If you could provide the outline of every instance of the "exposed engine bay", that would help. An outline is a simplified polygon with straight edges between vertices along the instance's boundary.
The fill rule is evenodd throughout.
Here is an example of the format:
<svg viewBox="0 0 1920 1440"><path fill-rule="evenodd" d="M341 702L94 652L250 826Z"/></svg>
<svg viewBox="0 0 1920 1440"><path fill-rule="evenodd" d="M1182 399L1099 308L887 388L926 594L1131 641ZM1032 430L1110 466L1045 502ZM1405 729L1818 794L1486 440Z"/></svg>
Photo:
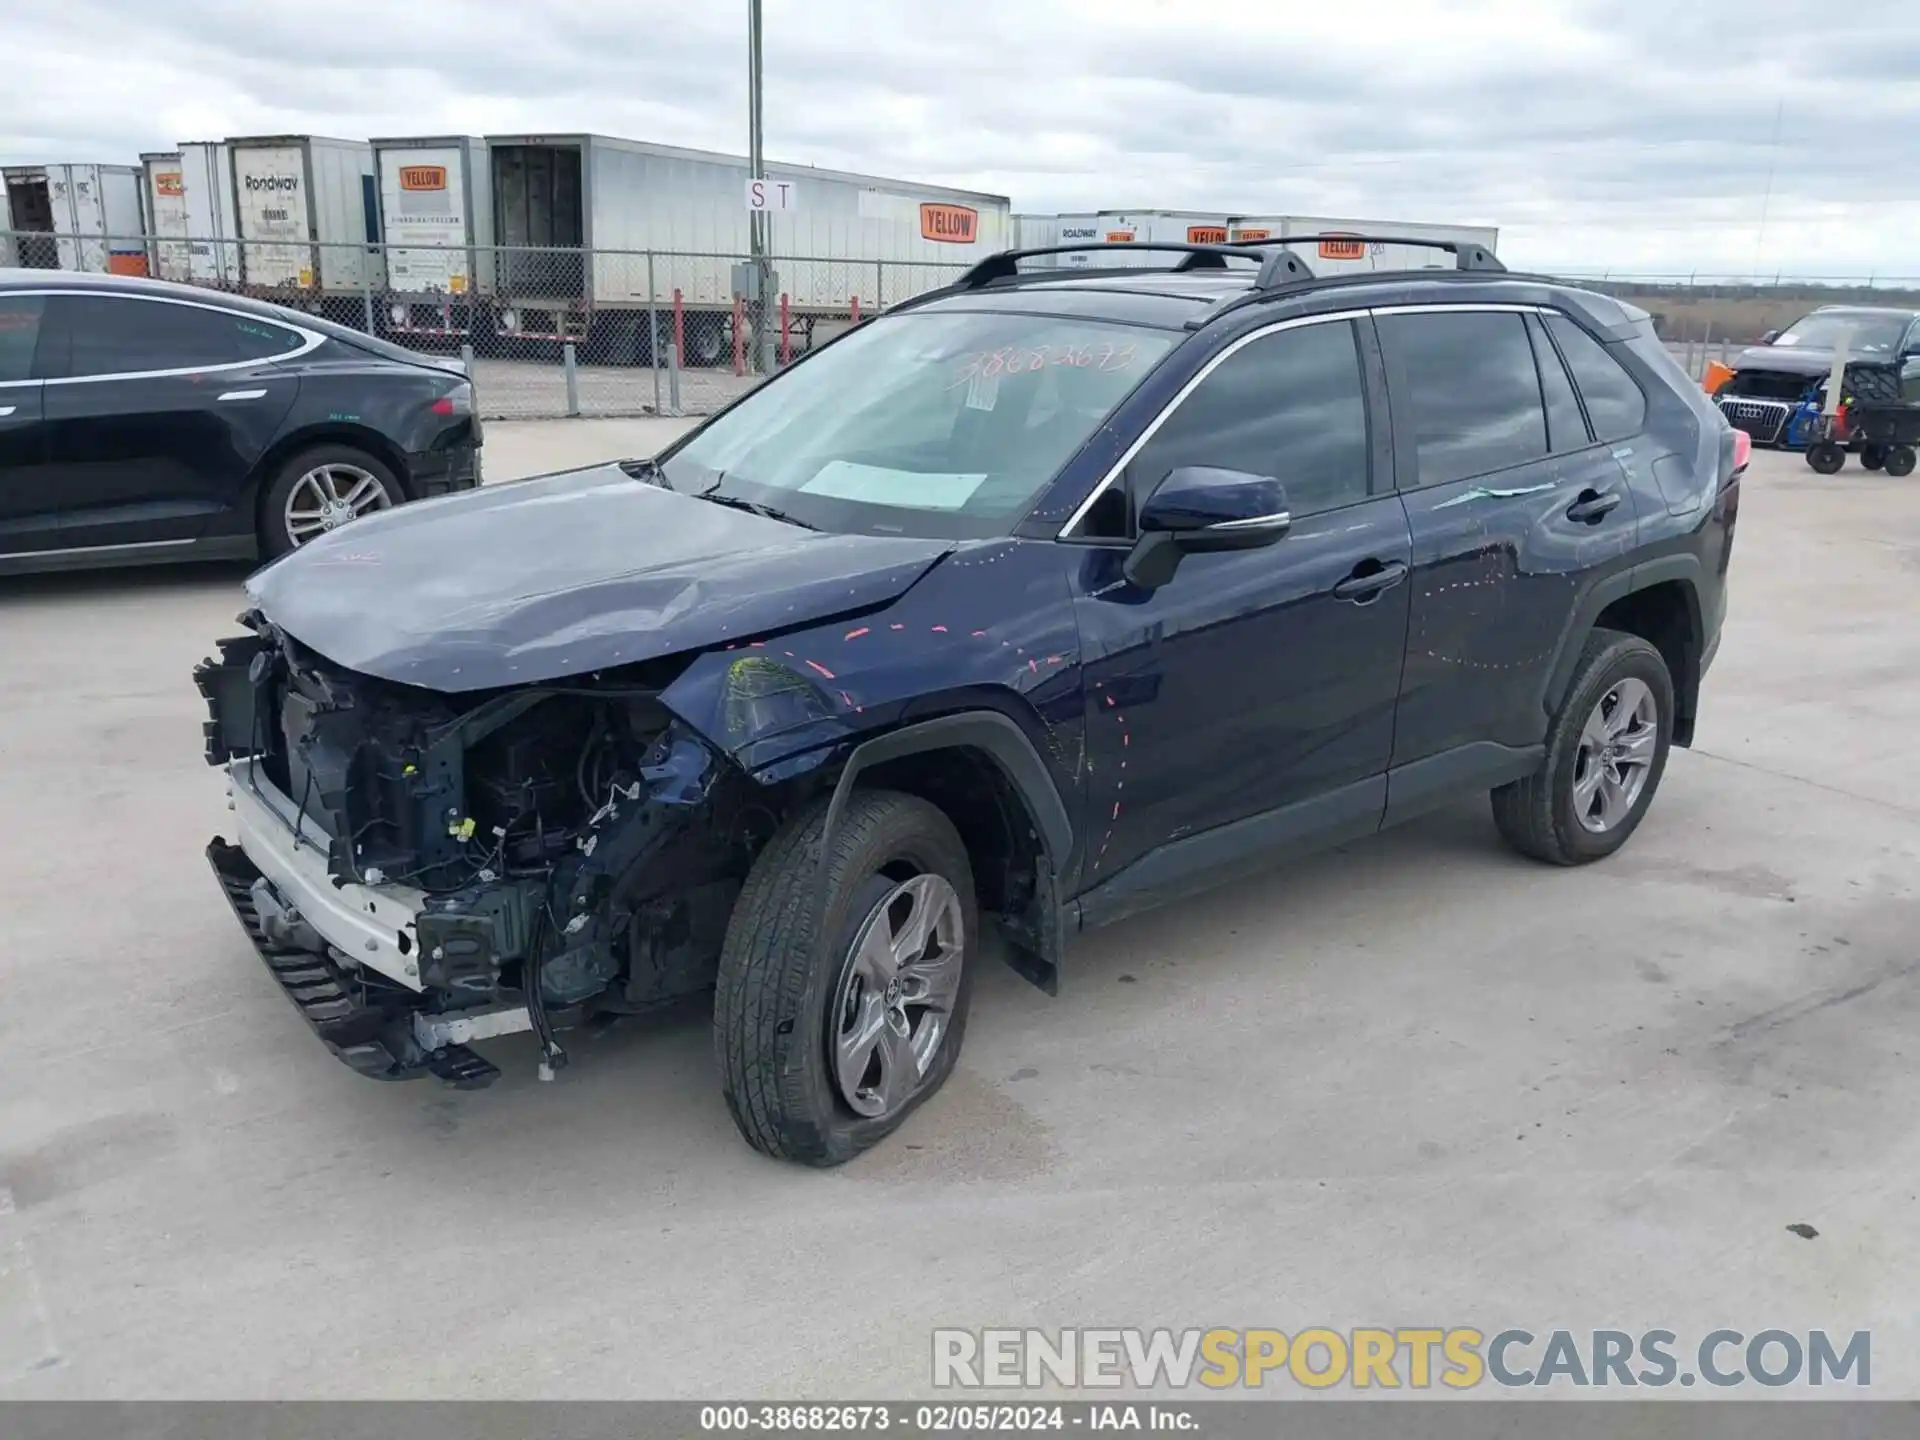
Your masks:
<svg viewBox="0 0 1920 1440"><path fill-rule="evenodd" d="M454 1041L528 1028L540 1038L547 1067L565 1061L554 1032L598 1013L637 1014L711 985L734 899L753 858L779 823L768 795L659 704L660 689L680 668L672 659L601 677L450 697L340 669L254 615L252 634L221 642L220 657L195 672L209 706L207 761L228 770L230 796L251 844L213 857L242 920L296 967L276 972L330 1043L372 1047L343 1057L365 1072L398 1077L430 1065L456 1082L483 1083L498 1072ZM506 1007L525 1017L509 1025L486 1018ZM304 999L286 975L313 989Z"/></svg>

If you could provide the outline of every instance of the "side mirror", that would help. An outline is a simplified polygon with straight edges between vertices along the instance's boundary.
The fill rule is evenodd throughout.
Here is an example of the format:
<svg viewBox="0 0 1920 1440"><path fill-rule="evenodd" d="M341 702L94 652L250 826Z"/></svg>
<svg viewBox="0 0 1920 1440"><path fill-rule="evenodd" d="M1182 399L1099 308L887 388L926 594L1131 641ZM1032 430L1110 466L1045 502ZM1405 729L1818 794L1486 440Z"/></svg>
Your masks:
<svg viewBox="0 0 1920 1440"><path fill-rule="evenodd" d="M1770 329L1763 332L1759 337L1758 344L1764 346L1773 345L1781 332L1776 329Z"/></svg>
<svg viewBox="0 0 1920 1440"><path fill-rule="evenodd" d="M1283 485L1277 479L1216 467L1179 467L1169 472L1144 503L1139 516L1140 537L1122 569L1128 581L1142 588L1155 589L1169 582L1183 555L1254 549L1275 543L1288 532L1291 522Z"/></svg>

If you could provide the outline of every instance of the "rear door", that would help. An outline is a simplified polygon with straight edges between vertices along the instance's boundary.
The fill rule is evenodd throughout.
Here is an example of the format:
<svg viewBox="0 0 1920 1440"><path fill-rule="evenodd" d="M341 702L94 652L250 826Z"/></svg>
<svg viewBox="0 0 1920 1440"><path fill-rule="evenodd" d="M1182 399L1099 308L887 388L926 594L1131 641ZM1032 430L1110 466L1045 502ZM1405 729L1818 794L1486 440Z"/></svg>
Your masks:
<svg viewBox="0 0 1920 1440"><path fill-rule="evenodd" d="M65 292L48 297L42 353L49 360L43 395L46 442L44 478L32 497L35 519L49 549L183 543L201 536L212 518L236 505L298 393L299 376L277 362L317 347L322 337L297 327L208 304L107 292Z"/></svg>
<svg viewBox="0 0 1920 1440"><path fill-rule="evenodd" d="M1607 445L1596 443L1566 375L1531 312L1517 306L1411 308L1377 313L1393 413L1397 474L1412 533L1414 571L1407 662L1397 715L1389 819L1425 803L1436 793L1502 779L1544 735L1543 689L1570 617L1589 588L1630 563L1635 537L1634 505Z"/></svg>
<svg viewBox="0 0 1920 1440"><path fill-rule="evenodd" d="M24 519L31 509L30 498L44 479L45 433L42 421L42 383L34 375L34 360L41 335L45 300L38 294L0 294L0 558L27 546Z"/></svg>

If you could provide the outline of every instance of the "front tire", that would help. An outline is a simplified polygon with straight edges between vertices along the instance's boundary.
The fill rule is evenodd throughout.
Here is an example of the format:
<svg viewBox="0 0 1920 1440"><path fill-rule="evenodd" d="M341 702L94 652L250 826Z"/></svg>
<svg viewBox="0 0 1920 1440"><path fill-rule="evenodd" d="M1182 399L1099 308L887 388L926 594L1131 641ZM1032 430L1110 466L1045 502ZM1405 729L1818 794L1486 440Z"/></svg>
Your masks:
<svg viewBox="0 0 1920 1440"><path fill-rule="evenodd" d="M323 445L302 451L284 462L263 495L258 525L262 557L274 559L363 515L401 503L406 497L390 469L372 455L346 445Z"/></svg>
<svg viewBox="0 0 1920 1440"><path fill-rule="evenodd" d="M1573 866L1604 858L1621 848L1641 822L1661 781L1670 748L1674 710L1672 679L1660 652L1643 638L1597 628L1587 640L1574 679L1549 731L1546 759L1536 774L1492 791L1493 817L1502 836L1521 853L1546 863Z"/></svg>
<svg viewBox="0 0 1920 1440"><path fill-rule="evenodd" d="M891 1133L944 1083L958 1059L968 1014L978 927L973 878L964 844L945 814L924 800L894 791L855 791L822 858L826 804L812 806L785 825L757 859L734 909L719 964L714 1009L715 1048L728 1110L745 1141L761 1153L821 1168L844 1163Z"/></svg>

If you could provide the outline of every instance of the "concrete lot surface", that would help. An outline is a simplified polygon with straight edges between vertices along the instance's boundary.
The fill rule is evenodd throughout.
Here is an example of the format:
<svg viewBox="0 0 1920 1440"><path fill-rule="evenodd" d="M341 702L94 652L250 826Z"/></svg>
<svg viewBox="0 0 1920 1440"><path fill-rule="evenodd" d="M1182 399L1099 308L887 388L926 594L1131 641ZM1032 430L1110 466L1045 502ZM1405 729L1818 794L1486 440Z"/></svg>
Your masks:
<svg viewBox="0 0 1920 1440"><path fill-rule="evenodd" d="M1055 1000L984 964L961 1066L946 1089L882 1149L835 1173L812 1173L757 1158L728 1123L700 1010L576 1044L574 1067L543 1086L524 1036L490 1047L507 1075L480 1095L363 1081L329 1058L263 972L213 884L200 851L229 816L201 753L202 705L187 676L239 608L236 573L204 569L4 582L0 606L0 1397L875 1396L925 1393L935 1325L1380 1326L1673 1329L1687 1345L1714 1328L1872 1330L1873 1395L1920 1396L1920 1065L1920 480L1815 476L1797 458L1763 455L1745 487L1730 620L1693 753L1676 753L1649 819L1623 854L1586 871L1550 871L1504 851L1482 802L1088 939ZM648 449L658 429L563 424L489 429L493 477Z"/></svg>

